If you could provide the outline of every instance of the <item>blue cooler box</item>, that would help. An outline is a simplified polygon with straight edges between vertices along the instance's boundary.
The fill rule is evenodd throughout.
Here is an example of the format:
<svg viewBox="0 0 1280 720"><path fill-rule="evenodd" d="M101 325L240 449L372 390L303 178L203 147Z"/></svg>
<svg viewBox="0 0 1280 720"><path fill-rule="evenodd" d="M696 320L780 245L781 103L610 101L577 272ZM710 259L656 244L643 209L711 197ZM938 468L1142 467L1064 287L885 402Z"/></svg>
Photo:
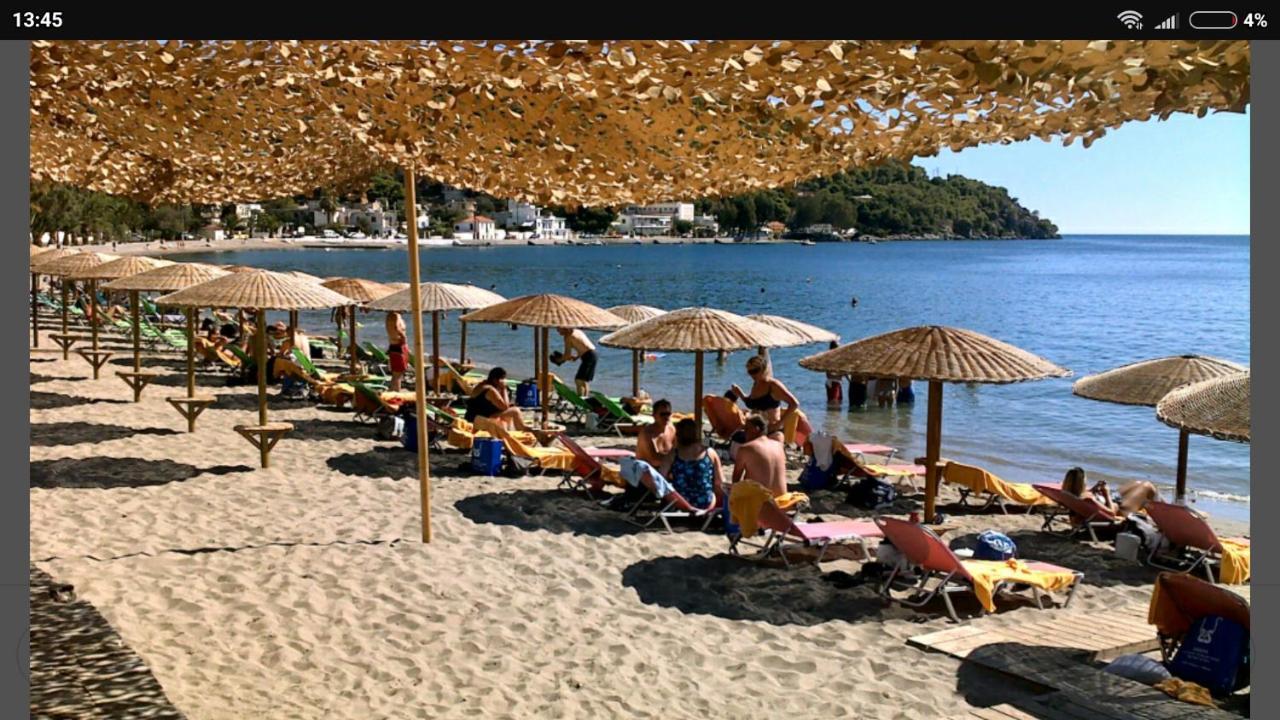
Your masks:
<svg viewBox="0 0 1280 720"><path fill-rule="evenodd" d="M401 441L405 449L414 452L418 451L418 439L416 427L416 415L406 413L400 417L403 419L403 428L401 436Z"/></svg>
<svg viewBox="0 0 1280 720"><path fill-rule="evenodd" d="M503 446L502 441L494 438L478 438L474 440L470 461L472 470L477 473L488 476L497 476L501 470L503 458Z"/></svg>
<svg viewBox="0 0 1280 720"><path fill-rule="evenodd" d="M516 403L519 407L526 408L535 408L540 406L539 392L536 383L531 380L526 380L518 385L516 391Z"/></svg>

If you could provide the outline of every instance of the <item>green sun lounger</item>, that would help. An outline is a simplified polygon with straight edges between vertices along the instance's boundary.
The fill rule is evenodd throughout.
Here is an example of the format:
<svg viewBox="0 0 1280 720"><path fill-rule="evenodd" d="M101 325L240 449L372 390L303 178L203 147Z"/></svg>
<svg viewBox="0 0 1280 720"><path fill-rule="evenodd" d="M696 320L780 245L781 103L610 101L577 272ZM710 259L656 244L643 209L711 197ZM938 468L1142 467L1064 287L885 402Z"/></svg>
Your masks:
<svg viewBox="0 0 1280 720"><path fill-rule="evenodd" d="M587 416L594 413L594 409L573 389L558 380L553 379L553 387L558 399L554 407L559 422L568 422L583 423Z"/></svg>
<svg viewBox="0 0 1280 720"><path fill-rule="evenodd" d="M608 412L613 422L611 426L621 434L618 425L624 424L631 425L642 425L654 422L654 418L649 415L628 413L617 399L609 397L598 391L591 391L591 397L602 405Z"/></svg>

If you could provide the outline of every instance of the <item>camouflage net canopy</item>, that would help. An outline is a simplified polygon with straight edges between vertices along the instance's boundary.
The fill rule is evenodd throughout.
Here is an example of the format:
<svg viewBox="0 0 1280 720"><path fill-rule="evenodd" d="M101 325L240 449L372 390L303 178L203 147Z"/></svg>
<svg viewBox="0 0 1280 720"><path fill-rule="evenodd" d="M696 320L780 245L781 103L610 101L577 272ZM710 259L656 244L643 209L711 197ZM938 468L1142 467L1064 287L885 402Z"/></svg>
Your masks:
<svg viewBox="0 0 1280 720"><path fill-rule="evenodd" d="M1186 112L1243 111L1249 101L1250 55L1247 41L495 41L33 42L31 60L32 179L64 182L147 201L224 202L356 187L376 169L398 165L447 184L540 203L604 205L729 194L782 185L888 159L906 160L985 143L1041 138L1090 143L1125 122Z"/></svg>

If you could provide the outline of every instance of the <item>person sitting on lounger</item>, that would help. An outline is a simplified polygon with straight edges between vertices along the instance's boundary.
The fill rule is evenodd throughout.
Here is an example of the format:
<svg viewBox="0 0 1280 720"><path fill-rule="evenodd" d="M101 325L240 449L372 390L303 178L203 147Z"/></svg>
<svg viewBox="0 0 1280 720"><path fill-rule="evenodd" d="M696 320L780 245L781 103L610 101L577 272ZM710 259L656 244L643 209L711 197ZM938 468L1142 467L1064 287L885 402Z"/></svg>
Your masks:
<svg viewBox="0 0 1280 720"><path fill-rule="evenodd" d="M483 417L500 422L509 429L513 427L518 430L528 430L528 426L524 423L519 407L510 402L505 381L507 376L506 370L500 367L494 367L485 379L475 386L467 402L467 408L464 416L466 421L474 422L477 417Z"/></svg>
<svg viewBox="0 0 1280 720"><path fill-rule="evenodd" d="M781 381L772 376L767 358L755 354L746 361L746 369L753 381L750 393L745 392L736 384L732 385L730 392L740 399L748 409L761 414L767 423L769 435L781 442L784 438L784 427L788 418L799 411L799 402ZM781 408L784 403L787 407L785 411Z"/></svg>
<svg viewBox="0 0 1280 720"><path fill-rule="evenodd" d="M664 398L653 403L653 412L654 422L640 426L637 442L636 457L660 468L668 459L676 446L676 429L670 422L672 411L671 403Z"/></svg>
<svg viewBox="0 0 1280 720"><path fill-rule="evenodd" d="M700 429L694 420L686 418L675 424L676 448L662 466L662 473L681 496L695 508L707 508L712 506L716 498L723 497L723 479L721 463L718 455L712 452L703 444Z"/></svg>
<svg viewBox="0 0 1280 720"><path fill-rule="evenodd" d="M1073 467L1067 473L1062 484L1062 490L1078 497L1091 497L1100 505L1114 513L1123 516L1140 511L1148 502L1161 499L1159 493L1153 484L1147 481L1132 481L1125 484L1116 492L1111 491L1105 479L1100 480L1086 491L1087 484L1085 472L1081 467Z"/></svg>
<svg viewBox="0 0 1280 720"><path fill-rule="evenodd" d="M736 483L744 479L754 480L769 490L775 498L787 492L785 448L782 442L766 434L767 423L760 415L753 415L747 418L745 426L745 442L737 446L733 452L734 460L733 482Z"/></svg>

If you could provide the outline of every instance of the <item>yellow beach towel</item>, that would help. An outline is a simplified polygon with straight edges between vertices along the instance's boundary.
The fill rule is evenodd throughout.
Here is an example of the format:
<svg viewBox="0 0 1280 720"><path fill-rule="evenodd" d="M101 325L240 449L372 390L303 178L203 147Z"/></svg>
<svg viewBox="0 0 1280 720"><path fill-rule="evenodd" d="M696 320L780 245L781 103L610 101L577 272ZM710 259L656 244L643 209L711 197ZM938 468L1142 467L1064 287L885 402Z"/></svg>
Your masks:
<svg viewBox="0 0 1280 720"><path fill-rule="evenodd" d="M733 521L739 525L743 538L753 537L759 529L758 520L760 510L766 502L772 502L783 511L785 511L809 500L805 493L789 492L774 498L768 489L757 482L750 480L742 480L731 487L729 498L729 509Z"/></svg>
<svg viewBox="0 0 1280 720"><path fill-rule="evenodd" d="M1075 575L1070 572L1055 572L1030 569L1024 561L1014 558L1002 561L966 560L961 561L964 568L972 576L975 593L984 608L990 612L995 612L994 595L996 587L1000 582L1013 582L1029 584L1048 592L1065 589L1075 582Z"/></svg>
<svg viewBox="0 0 1280 720"><path fill-rule="evenodd" d="M1171 677L1152 686L1181 701L1216 708L1216 703L1207 689L1193 682L1185 681L1175 677Z"/></svg>
<svg viewBox="0 0 1280 720"><path fill-rule="evenodd" d="M1037 505L1052 504L1052 500L1042 495L1029 484L1008 482L992 474L981 468L956 462L948 462L945 467L943 476L946 482L964 487L976 494L989 492L1021 505Z"/></svg>
<svg viewBox="0 0 1280 720"><path fill-rule="evenodd" d="M1247 582L1250 578L1250 547L1248 543L1240 540L1225 539L1220 541L1222 545L1222 558L1220 576L1220 581L1224 584L1241 584Z"/></svg>

